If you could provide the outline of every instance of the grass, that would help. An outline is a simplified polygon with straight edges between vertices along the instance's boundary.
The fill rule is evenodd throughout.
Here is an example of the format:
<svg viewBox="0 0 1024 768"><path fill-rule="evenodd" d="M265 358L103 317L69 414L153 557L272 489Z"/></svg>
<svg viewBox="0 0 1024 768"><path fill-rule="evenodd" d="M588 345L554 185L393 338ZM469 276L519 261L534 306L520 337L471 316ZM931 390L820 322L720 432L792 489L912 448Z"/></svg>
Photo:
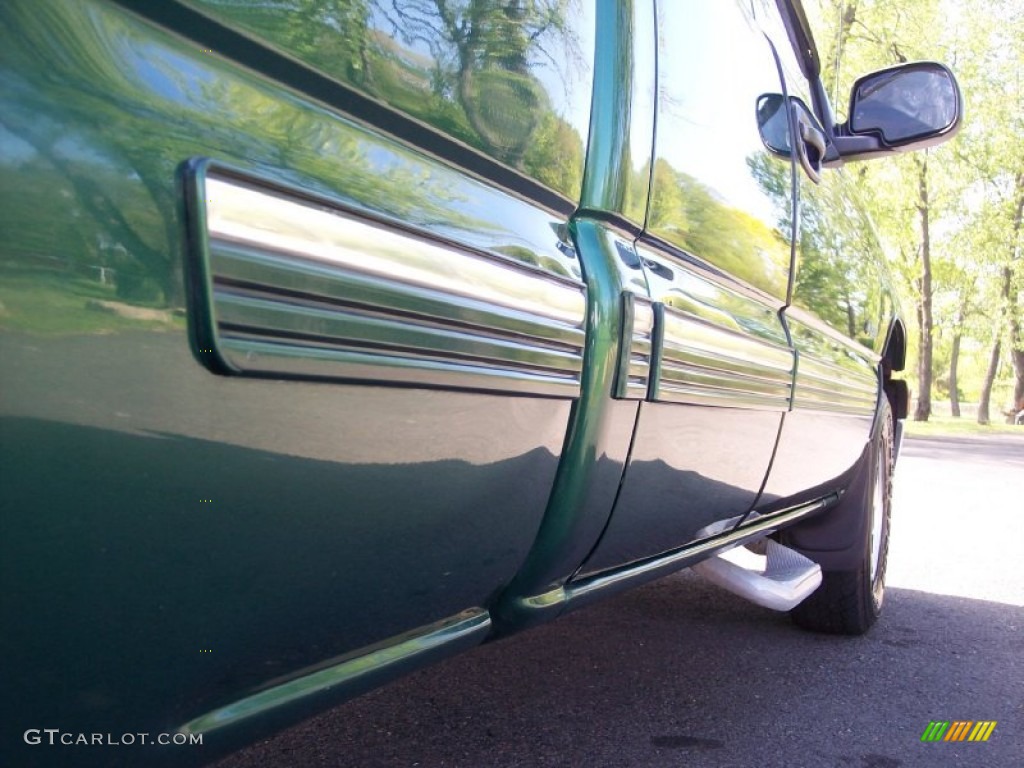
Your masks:
<svg viewBox="0 0 1024 768"><path fill-rule="evenodd" d="M939 415L933 414L927 422L917 422L908 417L905 423L905 434L912 437L919 436L959 436L1009 434L1024 437L1024 426L1017 426L1004 423L1005 416L993 406L990 411L994 422L987 425L981 425L977 423L973 415L957 419L947 415Z"/></svg>

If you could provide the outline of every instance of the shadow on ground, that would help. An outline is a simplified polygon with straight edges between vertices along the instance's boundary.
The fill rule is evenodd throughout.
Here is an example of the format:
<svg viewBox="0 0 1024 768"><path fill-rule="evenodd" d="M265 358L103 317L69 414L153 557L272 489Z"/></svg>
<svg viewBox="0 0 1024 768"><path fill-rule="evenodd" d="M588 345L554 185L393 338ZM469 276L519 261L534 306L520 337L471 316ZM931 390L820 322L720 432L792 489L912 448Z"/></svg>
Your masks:
<svg viewBox="0 0 1024 768"><path fill-rule="evenodd" d="M897 589L889 590L884 619L863 639L811 635L795 629L785 616L758 609L683 572L558 621L430 668L307 722L219 763L218 768L341 766L845 766L891 768L898 766L1015 766L1024 750L1024 666L1021 661L1024 609L1003 604ZM989 743L923 744L919 739L929 720L998 720Z"/></svg>
<svg viewBox="0 0 1024 768"><path fill-rule="evenodd" d="M1020 436L999 434L980 437L924 436L906 437L901 448L901 458L908 457L940 461L944 460L996 463L1002 466L1010 464L1024 468L1024 428Z"/></svg>

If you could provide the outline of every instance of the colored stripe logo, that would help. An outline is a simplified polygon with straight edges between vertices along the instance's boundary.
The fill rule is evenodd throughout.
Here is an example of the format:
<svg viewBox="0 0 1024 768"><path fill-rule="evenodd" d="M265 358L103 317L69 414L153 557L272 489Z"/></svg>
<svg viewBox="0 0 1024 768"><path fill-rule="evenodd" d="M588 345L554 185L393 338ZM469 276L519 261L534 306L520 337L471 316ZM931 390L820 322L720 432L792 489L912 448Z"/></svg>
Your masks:
<svg viewBox="0 0 1024 768"><path fill-rule="evenodd" d="M975 741L981 742L988 740L997 725L997 721L931 721L926 728L920 739L923 742L934 742L943 741L952 742Z"/></svg>

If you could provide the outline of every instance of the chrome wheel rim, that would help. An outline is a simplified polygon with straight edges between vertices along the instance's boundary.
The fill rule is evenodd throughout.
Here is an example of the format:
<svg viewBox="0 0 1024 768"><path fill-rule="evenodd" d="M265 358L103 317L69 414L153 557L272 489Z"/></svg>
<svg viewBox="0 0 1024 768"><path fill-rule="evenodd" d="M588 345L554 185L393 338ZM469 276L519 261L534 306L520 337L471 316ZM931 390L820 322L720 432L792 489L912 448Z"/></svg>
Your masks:
<svg viewBox="0 0 1024 768"><path fill-rule="evenodd" d="M880 563L884 517L884 497L886 465L884 451L880 450L879 454L871 506L871 546L870 573L871 583L874 584Z"/></svg>

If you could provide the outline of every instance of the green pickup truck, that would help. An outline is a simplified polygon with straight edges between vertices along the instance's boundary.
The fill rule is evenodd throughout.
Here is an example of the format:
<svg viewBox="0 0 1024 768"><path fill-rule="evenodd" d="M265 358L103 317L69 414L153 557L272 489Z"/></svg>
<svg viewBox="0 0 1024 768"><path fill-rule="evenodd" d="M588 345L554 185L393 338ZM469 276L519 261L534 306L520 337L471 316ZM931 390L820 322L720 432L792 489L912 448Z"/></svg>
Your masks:
<svg viewBox="0 0 1024 768"><path fill-rule="evenodd" d="M860 78L841 122L832 112L810 27L797 0L682 2L667 0L8 0L0 6L0 675L3 765L192 765L208 762L262 735L426 663L547 620L634 585L691 565L719 584L819 632L864 633L882 609L893 471L908 394L901 379L907 342L876 242L843 163L934 145L954 135L961 121L961 94L945 66L918 61Z"/></svg>

